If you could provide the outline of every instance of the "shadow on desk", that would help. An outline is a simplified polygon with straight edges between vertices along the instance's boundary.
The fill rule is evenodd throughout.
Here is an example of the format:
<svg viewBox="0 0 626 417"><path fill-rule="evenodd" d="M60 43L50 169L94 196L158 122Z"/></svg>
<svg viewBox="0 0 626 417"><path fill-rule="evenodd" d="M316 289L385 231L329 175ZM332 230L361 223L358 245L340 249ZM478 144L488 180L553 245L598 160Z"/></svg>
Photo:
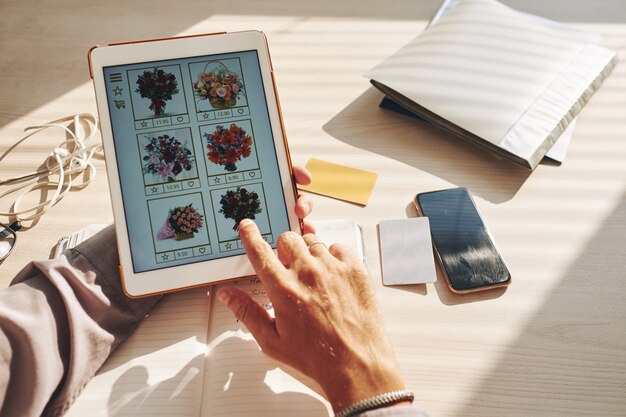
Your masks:
<svg viewBox="0 0 626 417"><path fill-rule="evenodd" d="M449 134L429 124L420 122L378 107L383 94L371 87L332 119L324 125L324 130L335 138L353 146L391 158L425 171L460 187L467 187L476 195L494 203L501 203L512 199L530 175L531 171L508 161L499 160L472 144Z"/></svg>
<svg viewBox="0 0 626 417"><path fill-rule="evenodd" d="M471 398L453 414L459 416L501 417L554 416L624 416L626 412L626 321L626 283L624 271L626 256L623 243L626 232L626 193L621 202L592 239L542 306L530 320L493 369L473 391Z"/></svg>
<svg viewBox="0 0 626 417"><path fill-rule="evenodd" d="M196 416L239 416L268 415L272 416L293 415L304 417L328 417L329 415L325 405L317 399L302 392L290 391L290 385L283 380L272 383L272 374L281 364L271 361L256 361L256 357L263 355L255 341L232 337L222 342L209 353L204 374L199 370L199 364L205 361L204 355L196 356L174 376L155 385L149 384L149 370L142 366L136 366L128 370L115 382L108 400L109 416L181 416L181 411ZM199 386L202 394L198 397L198 391L192 386ZM262 362L267 366L257 366Z"/></svg>

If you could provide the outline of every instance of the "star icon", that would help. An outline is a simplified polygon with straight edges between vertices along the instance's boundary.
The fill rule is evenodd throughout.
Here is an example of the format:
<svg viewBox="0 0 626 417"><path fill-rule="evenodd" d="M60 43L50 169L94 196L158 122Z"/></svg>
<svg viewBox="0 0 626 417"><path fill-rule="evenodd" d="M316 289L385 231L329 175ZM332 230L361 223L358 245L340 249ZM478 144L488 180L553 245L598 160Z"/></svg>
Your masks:
<svg viewBox="0 0 626 417"><path fill-rule="evenodd" d="M230 242L225 244L225 248L226 250L230 250L232 249L232 245Z"/></svg>
<svg viewBox="0 0 626 417"><path fill-rule="evenodd" d="M157 193L158 191L158 187L154 186L151 188L151 192L153 193Z"/></svg>
<svg viewBox="0 0 626 417"><path fill-rule="evenodd" d="M204 113L202 117L206 120L209 119L209 115L208 113Z"/></svg>
<svg viewBox="0 0 626 417"><path fill-rule="evenodd" d="M142 121L141 123L141 127L143 128L147 128L148 127L148 123L146 121Z"/></svg>
<svg viewBox="0 0 626 417"><path fill-rule="evenodd" d="M169 260L169 255L167 254L162 254L161 256L163 261Z"/></svg>
<svg viewBox="0 0 626 417"><path fill-rule="evenodd" d="M113 92L115 93L115 96L122 95L122 93L123 89L118 86L114 90L113 88Z"/></svg>
<svg viewBox="0 0 626 417"><path fill-rule="evenodd" d="M218 177L214 177L213 180L215 184L217 184L221 183L221 179Z"/></svg>

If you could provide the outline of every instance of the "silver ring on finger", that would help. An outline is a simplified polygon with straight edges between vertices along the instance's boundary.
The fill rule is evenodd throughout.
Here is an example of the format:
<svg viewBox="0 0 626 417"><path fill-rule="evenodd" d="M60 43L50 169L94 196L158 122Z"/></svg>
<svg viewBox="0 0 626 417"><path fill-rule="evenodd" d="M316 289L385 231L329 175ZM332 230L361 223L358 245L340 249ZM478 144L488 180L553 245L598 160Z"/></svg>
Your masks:
<svg viewBox="0 0 626 417"><path fill-rule="evenodd" d="M309 251L311 251L313 247L317 245L321 245L326 249L328 249L327 245L323 242L321 241L318 241L314 242L309 245L308 246Z"/></svg>

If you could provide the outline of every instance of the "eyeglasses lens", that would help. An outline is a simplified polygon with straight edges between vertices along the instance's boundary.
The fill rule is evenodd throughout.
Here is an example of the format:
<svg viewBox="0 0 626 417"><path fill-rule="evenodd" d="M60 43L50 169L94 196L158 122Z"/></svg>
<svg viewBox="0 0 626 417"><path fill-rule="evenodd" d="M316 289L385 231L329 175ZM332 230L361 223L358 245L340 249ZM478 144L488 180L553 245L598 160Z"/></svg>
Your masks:
<svg viewBox="0 0 626 417"><path fill-rule="evenodd" d="M12 230L5 226L0 225L0 261L5 259L11 252L12 249L15 242L15 234Z"/></svg>

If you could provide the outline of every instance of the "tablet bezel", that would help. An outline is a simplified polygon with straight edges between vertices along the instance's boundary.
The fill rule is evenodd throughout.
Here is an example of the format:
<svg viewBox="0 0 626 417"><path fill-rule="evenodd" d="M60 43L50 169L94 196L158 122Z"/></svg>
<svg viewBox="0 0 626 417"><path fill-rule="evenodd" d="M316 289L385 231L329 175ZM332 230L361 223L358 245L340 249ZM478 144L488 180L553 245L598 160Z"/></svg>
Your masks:
<svg viewBox="0 0 626 417"><path fill-rule="evenodd" d="M247 276L254 275L254 271L245 254L158 269L138 273L134 271L125 212L115 150L103 69L105 67L155 61L177 59L256 50L259 61L261 75L276 152L289 223L291 230L301 233L301 222L294 213L297 192L272 69L266 38L262 32L256 31L187 36L163 39L113 44L106 47L94 47L88 53L91 76L93 80L99 115L113 210L120 262L120 270L124 291L128 297L140 297L186 289Z"/></svg>

